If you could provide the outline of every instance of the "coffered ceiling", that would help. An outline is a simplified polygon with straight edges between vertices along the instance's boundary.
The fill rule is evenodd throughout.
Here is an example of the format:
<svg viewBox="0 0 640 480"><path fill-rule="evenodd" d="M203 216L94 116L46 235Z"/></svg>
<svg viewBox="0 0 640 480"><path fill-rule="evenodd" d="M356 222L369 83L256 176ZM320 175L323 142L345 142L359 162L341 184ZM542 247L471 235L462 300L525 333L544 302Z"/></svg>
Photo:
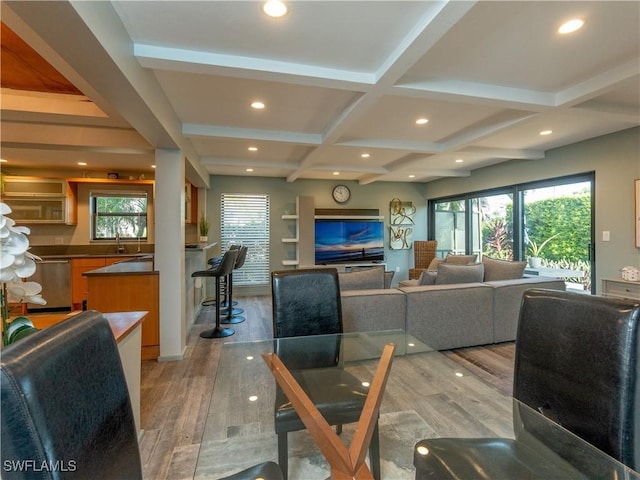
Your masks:
<svg viewBox="0 0 640 480"><path fill-rule="evenodd" d="M140 1L88 2L76 0L48 2L2 1L2 21L83 94L24 92L4 81L11 73L2 68L2 157L11 165L52 165L79 168L149 170L155 148L181 148L188 160L188 174L194 179L205 179L209 174L283 177L290 181L304 178L356 180L363 184L379 181L429 181L443 177L472 175L475 169L509 160L536 161L553 148L640 125L640 2L432 1L293 1L286 16L275 19L262 14L260 1ZM563 21L580 17L585 26L570 35L556 32ZM249 106L257 99L266 105L261 111ZM426 124L416 125L417 118L427 118ZM87 167L75 167L77 161L86 161Z"/></svg>

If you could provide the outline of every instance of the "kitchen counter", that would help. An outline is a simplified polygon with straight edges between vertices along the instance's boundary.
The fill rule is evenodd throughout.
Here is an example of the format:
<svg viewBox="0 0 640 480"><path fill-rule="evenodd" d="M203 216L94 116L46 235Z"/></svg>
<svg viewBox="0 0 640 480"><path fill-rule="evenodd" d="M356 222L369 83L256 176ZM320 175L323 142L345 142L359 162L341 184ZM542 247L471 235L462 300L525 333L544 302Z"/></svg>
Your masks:
<svg viewBox="0 0 640 480"><path fill-rule="evenodd" d="M160 337L159 330L159 272L153 270L154 266L152 259L148 258L122 262L87 271L82 274L88 281L87 308L105 313L129 311L144 311L148 312L146 320L142 325L141 352L141 358L145 360L154 360L158 358Z"/></svg>
<svg viewBox="0 0 640 480"><path fill-rule="evenodd" d="M84 272L82 275L86 277L98 276L121 275L139 275L143 274L154 275L159 275L158 271L153 270L154 266L153 258L144 258L120 262L90 271Z"/></svg>
<svg viewBox="0 0 640 480"><path fill-rule="evenodd" d="M209 244L189 244L185 245L185 251L188 252L200 252L205 251L217 245L217 241Z"/></svg>
<svg viewBox="0 0 640 480"><path fill-rule="evenodd" d="M138 257L143 258L149 256L153 254L147 253L138 253L130 254L126 253L118 254L99 254L80 253L76 254L64 254L42 255L36 255L43 260L73 259L78 258L90 258L94 257L109 258L121 258L126 259L132 257Z"/></svg>

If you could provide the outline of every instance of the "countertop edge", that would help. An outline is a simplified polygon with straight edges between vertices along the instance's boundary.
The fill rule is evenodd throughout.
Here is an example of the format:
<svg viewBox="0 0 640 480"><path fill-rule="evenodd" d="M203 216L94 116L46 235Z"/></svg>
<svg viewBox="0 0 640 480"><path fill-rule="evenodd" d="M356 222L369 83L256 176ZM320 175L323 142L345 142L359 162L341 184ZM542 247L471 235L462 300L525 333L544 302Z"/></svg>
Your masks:
<svg viewBox="0 0 640 480"><path fill-rule="evenodd" d="M148 311L131 311L127 312L103 313L102 315L107 319L117 343L119 343L123 340L140 325L146 318L148 314Z"/></svg>

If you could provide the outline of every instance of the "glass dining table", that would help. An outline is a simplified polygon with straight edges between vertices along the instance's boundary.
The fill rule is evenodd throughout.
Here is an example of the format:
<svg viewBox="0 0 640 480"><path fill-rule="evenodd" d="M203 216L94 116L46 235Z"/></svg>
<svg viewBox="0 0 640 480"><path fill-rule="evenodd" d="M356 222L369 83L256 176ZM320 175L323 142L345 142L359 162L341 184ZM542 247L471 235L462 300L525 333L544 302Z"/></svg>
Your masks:
<svg viewBox="0 0 640 480"><path fill-rule="evenodd" d="M576 455L598 466L598 471L608 473L601 478L640 480L640 475L605 454L519 402L454 361L403 331L393 330L227 343L223 345L197 462L194 479L217 479L264 461L277 461L277 438L274 428L274 401L277 382L261 356L268 353L293 351L305 355L319 355L327 344L339 345L339 368L344 368L363 382L371 382L384 346L390 342L396 345L394 358L380 410L379 429L382 478L392 480L415 479L415 469L413 465L414 446L420 439L444 437L493 437L514 438L514 407L519 416L525 409L528 415L539 417L539 424L546 428ZM330 467L307 431L289 433L289 479L326 479L330 473ZM344 426L340 438L348 446L356 424Z"/></svg>

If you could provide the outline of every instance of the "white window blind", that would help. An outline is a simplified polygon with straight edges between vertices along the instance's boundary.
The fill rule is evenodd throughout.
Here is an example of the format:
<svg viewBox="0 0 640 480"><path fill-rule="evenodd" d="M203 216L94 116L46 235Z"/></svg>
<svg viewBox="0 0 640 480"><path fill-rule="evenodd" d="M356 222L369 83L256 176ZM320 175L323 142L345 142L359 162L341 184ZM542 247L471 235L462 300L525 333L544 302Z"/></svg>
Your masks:
<svg viewBox="0 0 640 480"><path fill-rule="evenodd" d="M226 252L231 245L243 245L247 247L247 254L243 267L233 272L233 280L235 285L269 285L270 277L269 248L270 225L269 214L269 195L230 194L221 194L221 251Z"/></svg>

